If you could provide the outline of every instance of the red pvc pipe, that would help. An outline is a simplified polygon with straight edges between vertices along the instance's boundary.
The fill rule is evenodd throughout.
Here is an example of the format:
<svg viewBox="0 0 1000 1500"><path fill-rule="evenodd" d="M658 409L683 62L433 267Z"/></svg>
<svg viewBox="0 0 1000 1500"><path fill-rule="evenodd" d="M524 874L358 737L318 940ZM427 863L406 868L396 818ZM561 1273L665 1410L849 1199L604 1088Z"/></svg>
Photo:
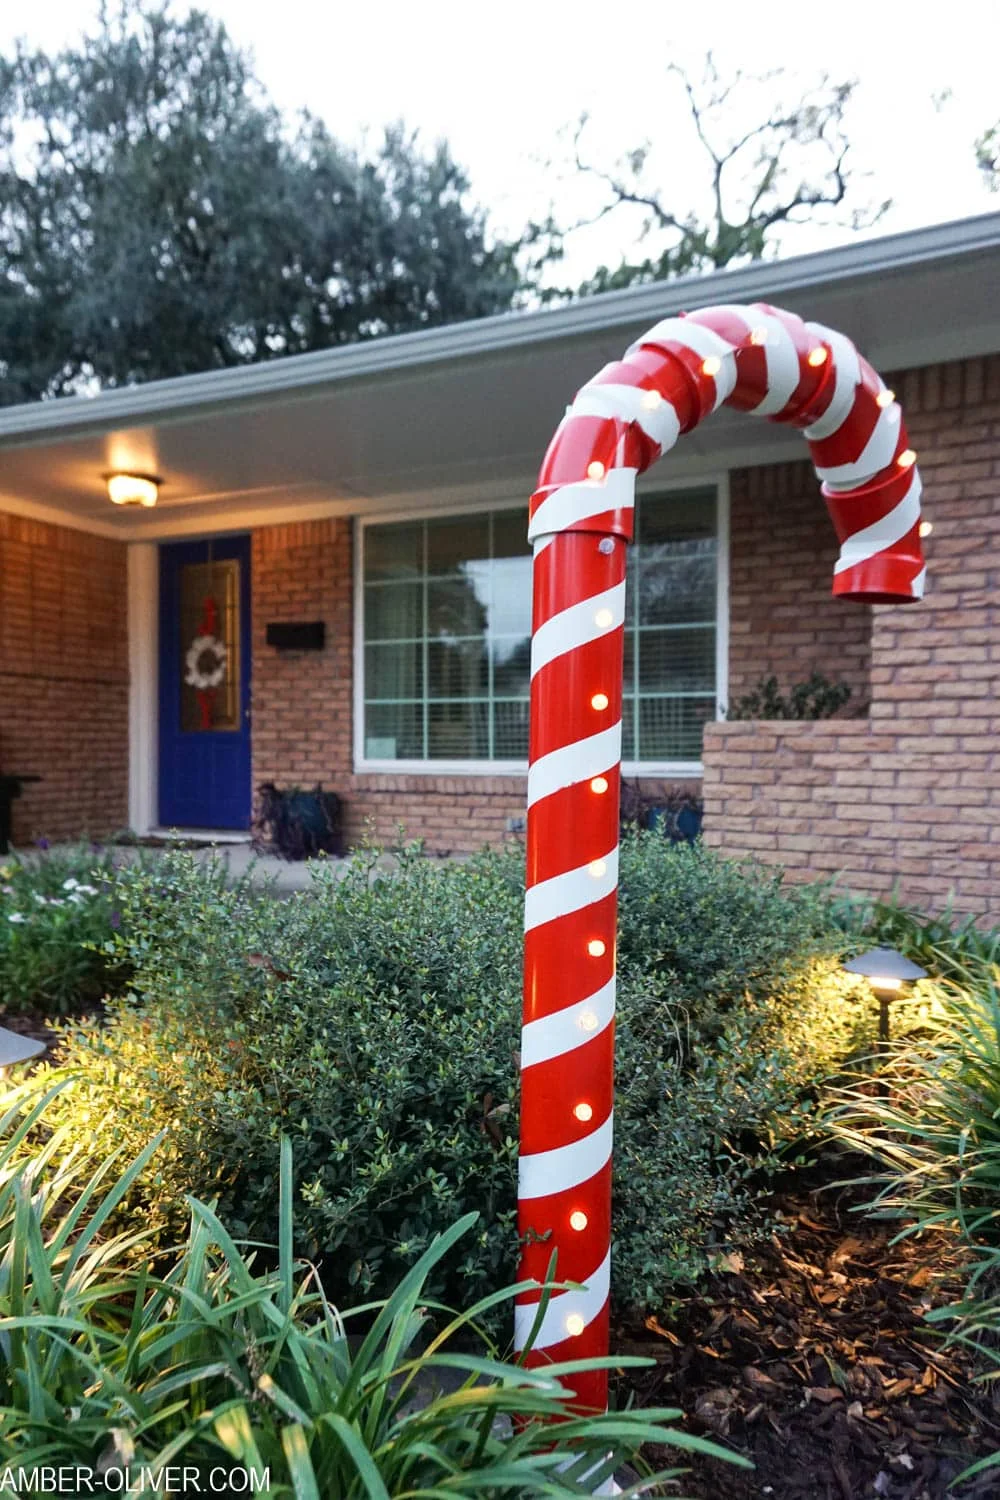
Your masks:
<svg viewBox="0 0 1000 1500"><path fill-rule="evenodd" d="M586 1290L554 1294L526 1362L531 1365L608 1353L615 958L626 544L631 539L635 478L721 403L803 429L841 548L832 592L867 602L915 602L923 593L924 567L919 535L920 482L898 404L846 337L766 304L712 307L656 324L619 362L608 365L579 392L551 441L530 506L529 538L535 549L528 801L519 1183L520 1278L543 1281L552 1251L558 1251L557 1279L582 1282ZM572 1385L579 1408L600 1411L607 1405L607 1376L602 1372L575 1376ZM538 1310L539 1292L526 1292L515 1309L515 1347L522 1350Z"/></svg>

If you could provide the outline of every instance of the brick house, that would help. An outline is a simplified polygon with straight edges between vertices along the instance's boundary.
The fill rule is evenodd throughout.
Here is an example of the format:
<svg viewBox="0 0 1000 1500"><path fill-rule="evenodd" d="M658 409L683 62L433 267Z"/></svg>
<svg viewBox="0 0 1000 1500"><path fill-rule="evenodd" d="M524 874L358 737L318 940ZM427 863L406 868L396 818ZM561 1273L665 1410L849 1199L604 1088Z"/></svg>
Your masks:
<svg viewBox="0 0 1000 1500"><path fill-rule="evenodd" d="M641 480L626 629L625 772L650 788L703 780L709 844L786 865L794 877L837 873L854 889L888 890L898 877L907 896L933 906L954 887L961 908L1000 916L1000 715L995 702L1000 630L1000 215L991 215L707 277L629 289L559 309L501 317L273 362L0 411L0 771L40 774L15 805L15 841L162 827L246 828L257 783L323 784L344 796L352 839L370 819L383 837L401 822L432 849L463 851L500 836L524 810L530 607L525 504L550 435L573 392L655 321L691 306L764 300L848 333L899 395L924 477L929 583L926 601L913 608L848 604L829 597L836 543L800 435L723 409ZM785 689L816 671L853 689L842 715L818 722L724 722L725 705L773 673ZM106 478L122 471L161 479L155 508L111 505ZM281 624L323 625L323 643L278 643ZM223 672L205 640L227 643Z"/></svg>

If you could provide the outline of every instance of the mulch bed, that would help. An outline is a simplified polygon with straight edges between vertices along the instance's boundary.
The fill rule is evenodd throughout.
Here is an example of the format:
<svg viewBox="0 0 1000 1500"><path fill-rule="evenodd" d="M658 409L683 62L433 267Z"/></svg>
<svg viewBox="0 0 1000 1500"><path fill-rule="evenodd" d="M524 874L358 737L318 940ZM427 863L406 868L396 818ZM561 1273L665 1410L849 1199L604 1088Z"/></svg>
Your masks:
<svg viewBox="0 0 1000 1500"><path fill-rule="evenodd" d="M1000 1470L994 1469L951 1490L947 1487L970 1462L1000 1449L1000 1389L971 1383L974 1370L968 1351L944 1348L923 1317L930 1308L956 1300L963 1287L955 1241L940 1234L888 1244L896 1228L850 1211L853 1201L828 1191L800 1191L782 1198L783 1232L744 1266L740 1257L662 1319L650 1318L643 1329L621 1329L612 1347L623 1353L653 1356L657 1369L631 1373L638 1404L676 1405L684 1410L687 1429L722 1441L755 1463L754 1473L699 1456L689 1460L690 1471L673 1491L699 1500L860 1500L864 1497L898 1500L978 1500L1000 1495ZM671 1454L649 1452L650 1461L666 1467Z"/></svg>

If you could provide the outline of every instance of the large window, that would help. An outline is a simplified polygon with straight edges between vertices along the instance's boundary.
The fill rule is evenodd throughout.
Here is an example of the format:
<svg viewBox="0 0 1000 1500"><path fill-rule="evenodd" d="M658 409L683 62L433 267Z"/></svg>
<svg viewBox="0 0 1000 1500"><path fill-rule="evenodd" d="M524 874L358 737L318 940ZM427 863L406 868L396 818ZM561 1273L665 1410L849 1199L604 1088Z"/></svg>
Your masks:
<svg viewBox="0 0 1000 1500"><path fill-rule="evenodd" d="M523 762L527 759L531 601L531 556L526 540L526 510L520 507L491 513L364 526L362 553L363 627L363 689L362 760L381 762ZM714 488L641 499L628 565L623 722L623 759L648 763L696 762L700 757L702 724L715 717L718 547L717 500Z"/></svg>

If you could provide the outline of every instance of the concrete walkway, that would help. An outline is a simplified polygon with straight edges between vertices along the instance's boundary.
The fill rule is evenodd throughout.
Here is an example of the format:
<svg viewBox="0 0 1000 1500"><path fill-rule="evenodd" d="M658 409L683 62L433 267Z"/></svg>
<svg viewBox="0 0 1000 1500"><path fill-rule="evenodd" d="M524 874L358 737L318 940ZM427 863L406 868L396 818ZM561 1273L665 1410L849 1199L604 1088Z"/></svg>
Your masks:
<svg viewBox="0 0 1000 1500"><path fill-rule="evenodd" d="M349 859L324 856L319 861L288 861L273 855L255 853L249 842L226 839L217 842L208 841L195 848L184 848L199 864L217 860L226 866L229 880L238 880L251 871L253 880L272 884L277 894L286 894L307 889L312 885L311 866L320 863L342 871L348 867ZM122 845L114 849L115 858L123 863L140 857L145 861L155 860L166 853L167 849Z"/></svg>

